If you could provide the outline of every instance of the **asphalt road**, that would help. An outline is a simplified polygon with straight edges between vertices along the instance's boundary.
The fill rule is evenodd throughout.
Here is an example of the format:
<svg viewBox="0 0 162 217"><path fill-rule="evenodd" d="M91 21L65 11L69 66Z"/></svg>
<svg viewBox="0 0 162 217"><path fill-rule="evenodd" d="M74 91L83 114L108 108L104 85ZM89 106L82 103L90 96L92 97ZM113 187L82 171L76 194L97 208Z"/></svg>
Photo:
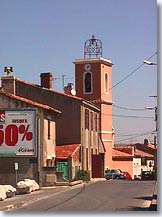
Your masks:
<svg viewBox="0 0 162 217"><path fill-rule="evenodd" d="M48 211L52 212L53 211L71 211L69 212L76 211L96 211L100 212L105 211L126 211L130 210L135 211L139 210L141 211L145 210L147 211L150 204L154 189L155 181L135 181L113 180L102 180L104 181L99 181L88 184L83 184L78 186L65 188L46 190L31 193L30 195L19 195L14 198L10 198L5 200L10 200L10 204L8 204L8 210L13 211ZM0 205L5 201L1 201Z"/></svg>

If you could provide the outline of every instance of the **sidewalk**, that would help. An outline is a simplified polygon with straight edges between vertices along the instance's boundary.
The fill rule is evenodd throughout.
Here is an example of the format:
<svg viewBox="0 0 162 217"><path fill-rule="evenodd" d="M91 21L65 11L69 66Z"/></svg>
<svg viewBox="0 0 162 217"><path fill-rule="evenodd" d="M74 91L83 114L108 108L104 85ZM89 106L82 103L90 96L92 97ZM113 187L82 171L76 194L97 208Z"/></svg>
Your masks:
<svg viewBox="0 0 162 217"><path fill-rule="evenodd" d="M149 210L153 211L157 211L157 191L158 193L157 188L157 183L156 181L155 186L152 199L151 204Z"/></svg>
<svg viewBox="0 0 162 217"><path fill-rule="evenodd" d="M41 199L39 198L44 198L48 197L52 195L58 194L61 192L67 191L69 189L74 188L78 186L82 185L85 183L81 180L79 180L70 183L62 182L58 182L57 185L49 187L43 187L38 190L34 191L29 194L20 194L13 196L15 197L8 198L3 201L0 201L0 211L8 211L11 209L20 207L25 203L31 203L32 201L36 201Z"/></svg>

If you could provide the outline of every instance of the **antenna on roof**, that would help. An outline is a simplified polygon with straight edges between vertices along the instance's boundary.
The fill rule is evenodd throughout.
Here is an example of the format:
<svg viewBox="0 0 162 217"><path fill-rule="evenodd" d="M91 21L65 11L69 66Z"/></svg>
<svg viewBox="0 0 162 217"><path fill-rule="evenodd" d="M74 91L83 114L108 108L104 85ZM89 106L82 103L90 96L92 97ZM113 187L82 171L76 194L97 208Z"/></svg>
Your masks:
<svg viewBox="0 0 162 217"><path fill-rule="evenodd" d="M4 72L6 72L8 76L9 76L12 71L13 73L13 67L4 67Z"/></svg>

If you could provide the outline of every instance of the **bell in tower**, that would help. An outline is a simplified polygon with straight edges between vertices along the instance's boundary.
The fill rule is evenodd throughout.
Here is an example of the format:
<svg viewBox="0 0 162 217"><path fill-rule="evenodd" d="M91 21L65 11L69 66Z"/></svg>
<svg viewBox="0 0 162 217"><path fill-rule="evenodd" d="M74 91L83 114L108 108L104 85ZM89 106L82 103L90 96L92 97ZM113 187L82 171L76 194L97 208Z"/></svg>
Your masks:
<svg viewBox="0 0 162 217"><path fill-rule="evenodd" d="M85 41L84 46L84 59L89 58L97 58L102 57L102 41L98 39L97 40L93 34L92 37L92 38Z"/></svg>

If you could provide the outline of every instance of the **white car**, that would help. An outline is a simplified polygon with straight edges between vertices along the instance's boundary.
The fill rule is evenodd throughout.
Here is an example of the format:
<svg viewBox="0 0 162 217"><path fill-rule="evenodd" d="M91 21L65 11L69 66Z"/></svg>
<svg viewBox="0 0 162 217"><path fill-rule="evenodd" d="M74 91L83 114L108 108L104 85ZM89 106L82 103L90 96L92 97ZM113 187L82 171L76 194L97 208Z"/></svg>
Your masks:
<svg viewBox="0 0 162 217"><path fill-rule="evenodd" d="M106 169L105 171L105 175L104 176L107 180L112 179L116 179L120 178L121 170L119 169Z"/></svg>

